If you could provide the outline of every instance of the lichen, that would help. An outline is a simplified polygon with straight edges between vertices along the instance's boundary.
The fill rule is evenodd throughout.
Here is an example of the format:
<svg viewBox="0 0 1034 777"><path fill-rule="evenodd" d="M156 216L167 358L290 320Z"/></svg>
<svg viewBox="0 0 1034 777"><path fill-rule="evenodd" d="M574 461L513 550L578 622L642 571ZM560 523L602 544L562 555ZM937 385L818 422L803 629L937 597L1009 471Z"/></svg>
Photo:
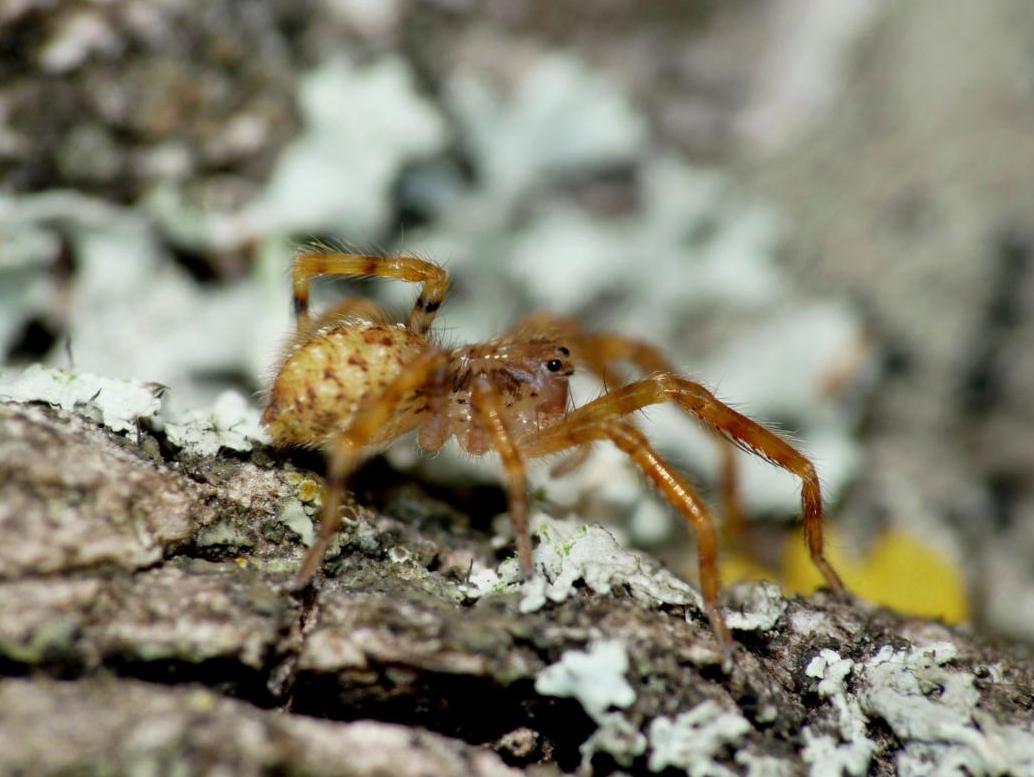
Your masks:
<svg viewBox="0 0 1034 777"><path fill-rule="evenodd" d="M0 196L0 229L3 233L3 239L0 243L0 360L4 357L18 337L31 315L45 309L48 296L52 293L52 284L48 272L50 265L60 252L60 240L55 234L34 224L11 219L10 200Z"/></svg>
<svg viewBox="0 0 1034 777"><path fill-rule="evenodd" d="M848 698L845 681L854 668L854 662L843 658L833 650L824 649L807 664L805 671L807 676L819 679L817 691L821 698L830 699L834 709L833 732L820 734L807 725L802 732L805 745L802 754L803 761L809 764L811 777L839 777L844 773L857 777L866 773L876 744L865 735L865 720L857 700Z"/></svg>
<svg viewBox="0 0 1034 777"><path fill-rule="evenodd" d="M884 719L905 746L897 758L899 773L906 775L926 774L931 757L940 765L941 774L967 773L973 775L1034 775L1034 721L1022 726L1003 725L977 707L981 695L974 685L974 676L967 672L950 670L946 666L956 658L957 650L951 643L938 643L900 651L885 645L864 668L865 685L859 696L862 708L868 716Z"/></svg>
<svg viewBox="0 0 1034 777"><path fill-rule="evenodd" d="M531 188L559 172L621 164L635 158L643 149L647 139L646 124L614 82L591 69L579 58L558 52L539 57L511 93L502 97L481 74L465 73L453 77L446 96L468 136L480 170L484 170L490 196L513 196Z"/></svg>
<svg viewBox="0 0 1034 777"><path fill-rule="evenodd" d="M669 767L683 768L690 777L731 777L732 771L716 763L714 759L727 745L735 742L752 729L751 724L737 712L725 710L716 701L708 700L674 718L658 717L651 722L648 735L651 751L647 765L651 771L659 772Z"/></svg>
<svg viewBox="0 0 1034 777"><path fill-rule="evenodd" d="M109 378L34 365L22 371L0 373L0 399L22 402L38 402L78 413L116 432L124 433L137 431L143 422L162 431L170 442L185 452L199 456L213 456L221 449L248 452L258 445L268 444L268 438L259 422L259 411L237 392L225 391L210 409L177 413L162 402L167 390L161 385Z"/></svg>
<svg viewBox="0 0 1034 777"><path fill-rule="evenodd" d="M315 540L315 534L313 524L302 502L297 499L287 499L281 505L280 511L277 516L278 520L297 535L305 547L311 547Z"/></svg>
<svg viewBox="0 0 1034 777"><path fill-rule="evenodd" d="M809 777L841 777L846 774L852 777L860 777L867 773L874 746L870 739L855 739L848 742L843 742L827 734L818 735L814 733L811 727L805 727L802 733L805 746L802 752L803 761L809 765Z"/></svg>
<svg viewBox="0 0 1034 777"><path fill-rule="evenodd" d="M595 642L587 651L568 651L563 654L560 661L549 666L538 675L535 684L535 691L542 695L575 698L594 721L601 723L607 710L612 707L627 708L635 701L635 693L625 678L629 665L624 643L616 640Z"/></svg>
<svg viewBox="0 0 1034 777"><path fill-rule="evenodd" d="M851 661L828 649L820 651L806 666L806 675L819 679L818 695L832 703L832 727L807 726L802 730L805 746L802 755L814 777L834 777L866 774L877 744L865 735L869 722L879 719L888 725L902 745L896 757L897 773L904 775L1034 775L1034 725L1002 725L978 707L980 696L971 673L946 668L956 658L957 650L951 643L937 643L922 647L895 649L887 644L865 662ZM849 688L847 678L856 676L854 692ZM936 764L936 772L931 772L931 764Z"/></svg>
<svg viewBox="0 0 1034 777"><path fill-rule="evenodd" d="M268 443L268 438L261 425L257 408L248 404L245 398L237 392L227 391L222 394L210 410L191 410L165 423L165 433L171 443L189 453L201 456L213 456L221 449L246 452L252 450L254 446Z"/></svg>
<svg viewBox="0 0 1034 777"><path fill-rule="evenodd" d="M805 670L807 676L821 679L817 690L821 697L826 698L845 692L844 680L850 673L854 665L853 660L841 658L836 652L824 648L817 656L810 661Z"/></svg>
<svg viewBox="0 0 1034 777"><path fill-rule="evenodd" d="M239 527L227 520L221 520L202 529L196 536L195 543L199 548L210 549L217 548L237 552L244 551L254 546L253 540Z"/></svg>
<svg viewBox="0 0 1034 777"><path fill-rule="evenodd" d="M620 712L607 712L598 722L598 727L588 739L579 746L582 759L583 770L588 770L596 753L605 753L611 756L620 766L629 767L636 758L646 752L648 743L646 737L633 722Z"/></svg>
<svg viewBox="0 0 1034 777"><path fill-rule="evenodd" d="M729 607L725 618L729 628L742 631L767 631L775 627L787 609L787 603L778 586L770 583L750 583L733 586L728 596L736 600L733 606Z"/></svg>
<svg viewBox="0 0 1034 777"><path fill-rule="evenodd" d="M265 192L240 218L259 233L339 230L354 237L372 237L383 231L390 214L390 188L407 161L439 151L446 141L445 123L438 109L417 92L413 71L401 57L388 56L359 68L341 56L326 61L300 79L299 105L304 121L303 131L284 149Z"/></svg>
<svg viewBox="0 0 1034 777"><path fill-rule="evenodd" d="M581 582L598 594L610 593L616 588L626 589L637 599L652 605L662 604L700 605L700 595L690 586L649 558L623 548L611 533L598 526L584 526L572 520L554 520L540 513L533 518L531 526L541 541L533 554L537 575L525 584L520 608L522 612L533 612L543 607L547 601L558 602L565 600L575 592L575 584Z"/></svg>
<svg viewBox="0 0 1034 777"><path fill-rule="evenodd" d="M114 431L122 433L135 431L141 421L155 419L161 407L162 387L152 384L112 379L84 373L76 373L32 365L21 372L0 374L0 399L24 402L40 402L69 411L75 411L96 421Z"/></svg>
<svg viewBox="0 0 1034 777"><path fill-rule="evenodd" d="M738 749L735 755L735 762L746 768L746 777L793 777L797 772L795 766L791 761L770 756L756 754L747 749Z"/></svg>
<svg viewBox="0 0 1034 777"><path fill-rule="evenodd" d="M626 709L634 703L637 695L624 677L630 667L624 644L616 639L593 643L587 651L566 651L559 661L545 668L536 678L535 691L542 695L575 698L599 728L579 747L586 769L597 751L609 753L621 764L626 766L646 750L646 739L634 724L613 708Z"/></svg>

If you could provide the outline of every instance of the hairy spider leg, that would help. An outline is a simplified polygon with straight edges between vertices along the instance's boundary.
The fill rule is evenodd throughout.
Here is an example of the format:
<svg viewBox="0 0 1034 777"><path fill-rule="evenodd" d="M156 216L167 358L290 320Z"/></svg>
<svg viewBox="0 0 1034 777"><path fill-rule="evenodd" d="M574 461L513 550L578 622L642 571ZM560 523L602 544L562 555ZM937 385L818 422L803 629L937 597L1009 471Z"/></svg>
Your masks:
<svg viewBox="0 0 1034 777"><path fill-rule="evenodd" d="M628 382L618 379L610 365L616 362L630 362L640 370L643 377L660 373L678 374L659 348L643 341L608 332L599 333L585 332L576 336L572 346L576 354L584 352L591 369L599 374L605 384L620 385ZM743 546L746 534L745 519L740 500L738 484L739 480L735 452L736 445L718 431L713 429L718 444L721 463L719 478L723 523L728 539L737 546Z"/></svg>
<svg viewBox="0 0 1034 777"><path fill-rule="evenodd" d="M492 446L500 456L508 498L509 513L516 537L519 564L524 575L530 578L534 571L528 517L528 493L525 464L508 423L502 398L497 387L484 375L474 381L472 397L472 406L477 419L489 434Z"/></svg>
<svg viewBox="0 0 1034 777"><path fill-rule="evenodd" d="M382 392L364 399L357 410L351 424L335 438L330 447L325 499L318 538L305 557L295 579L295 586L302 589L310 581L318 568L333 537L341 525L340 509L347 478L360 463L365 448L376 439L383 426L390 422L404 401L420 391L428 390L433 394L441 394L447 390L447 376L448 354L435 348L424 352L412 360Z"/></svg>
<svg viewBox="0 0 1034 777"><path fill-rule="evenodd" d="M328 275L339 275L357 277L381 277L422 284L421 291L408 318L407 327L419 335L428 331L443 300L448 287L448 275L444 268L431 262L410 257L383 257L359 254L312 252L298 254L294 262L292 272L294 310L299 329L303 328L308 320L309 288L313 278Z"/></svg>
<svg viewBox="0 0 1034 777"><path fill-rule="evenodd" d="M587 417L572 415L520 442L520 448L530 458L561 452L570 448L588 445L601 440L610 440L635 463L643 473L693 526L697 537L700 584L708 617L713 631L727 650L733 642L718 606L720 579L717 563L717 535L713 518L702 500L690 484L660 456L640 430L630 423L607 414L591 414Z"/></svg>
<svg viewBox="0 0 1034 777"><path fill-rule="evenodd" d="M658 373L678 374L660 349L650 343L611 332L588 332L575 320L546 312L539 312L527 317L514 326L514 331L524 334L544 334L563 339L571 348L575 358L597 376L605 386L620 386L628 383L624 376L612 368L615 363L629 362L639 369L642 377ZM737 547L743 547L747 536L745 518L740 499L738 469L735 454L735 444L719 432L715 432L721 459L720 477L720 490L724 528L728 539ZM555 476L566 474L582 464L590 450L586 446L556 464L550 472Z"/></svg>
<svg viewBox="0 0 1034 777"><path fill-rule="evenodd" d="M541 431L542 439L548 439L553 430L567 431L625 416L653 404L674 401L685 411L738 446L797 476L802 482L803 531L812 561L835 593L842 595L846 592L842 581L824 554L822 501L818 476L810 460L773 432L723 404L703 386L665 371L619 388L574 410L562 421Z"/></svg>

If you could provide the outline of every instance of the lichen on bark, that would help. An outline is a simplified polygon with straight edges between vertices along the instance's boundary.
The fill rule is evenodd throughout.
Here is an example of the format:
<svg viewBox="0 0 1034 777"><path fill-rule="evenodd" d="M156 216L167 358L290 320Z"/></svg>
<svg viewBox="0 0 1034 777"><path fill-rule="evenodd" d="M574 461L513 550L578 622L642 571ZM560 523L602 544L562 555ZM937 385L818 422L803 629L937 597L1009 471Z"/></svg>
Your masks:
<svg viewBox="0 0 1034 777"><path fill-rule="evenodd" d="M541 519L538 562L548 590L564 591L522 608L534 585L515 581L488 525L431 496L403 475L368 476L314 588L301 595L291 592L290 577L305 549L301 526L318 510L317 462L261 447L202 456L181 451L152 427L116 433L81 415L36 404L6 402L0 413L0 771L134 773L145 766L200 774L222 765L244 775L282 771L332 775L402 774L649 773L668 768L695 774L830 774L838 770L920 774L922 764L958 765L975 774L1034 774L1034 673L1027 655L986 644L966 632L829 597L782 598L772 586L739 585L724 599L739 648L728 664L692 596L650 595L682 586L651 559L609 544L606 585L586 576L587 552L604 544L605 532ZM604 646L621 702L586 708L584 687L543 680Z"/></svg>

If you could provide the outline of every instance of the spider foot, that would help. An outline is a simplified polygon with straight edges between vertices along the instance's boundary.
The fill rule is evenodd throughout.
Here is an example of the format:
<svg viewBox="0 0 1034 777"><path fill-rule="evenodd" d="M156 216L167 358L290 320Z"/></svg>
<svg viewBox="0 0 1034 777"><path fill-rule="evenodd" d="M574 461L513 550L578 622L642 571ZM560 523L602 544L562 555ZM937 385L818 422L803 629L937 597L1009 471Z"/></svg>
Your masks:
<svg viewBox="0 0 1034 777"><path fill-rule="evenodd" d="M839 600L844 601L850 599L850 594L839 575L828 561L823 557L813 557L813 562L823 576L827 586L831 593Z"/></svg>
<svg viewBox="0 0 1034 777"><path fill-rule="evenodd" d="M732 638L731 633L718 607L714 606L709 608L707 613L712 631L715 635L719 642L725 657L727 663L732 658L736 645Z"/></svg>

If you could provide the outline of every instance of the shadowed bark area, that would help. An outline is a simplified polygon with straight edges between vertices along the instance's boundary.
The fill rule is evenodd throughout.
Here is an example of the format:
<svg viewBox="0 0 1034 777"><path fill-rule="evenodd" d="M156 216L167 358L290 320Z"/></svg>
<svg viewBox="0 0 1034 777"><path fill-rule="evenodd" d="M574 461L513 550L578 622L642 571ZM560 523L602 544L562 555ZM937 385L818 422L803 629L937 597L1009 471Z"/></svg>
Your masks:
<svg viewBox="0 0 1034 777"><path fill-rule="evenodd" d="M130 440L78 416L35 405L0 404L0 772L129 774L146 767L169 773L209 773L219 766L240 774L299 773L318 775L490 775L573 772L646 774L683 767L666 737L700 748L702 729L658 726L711 702L743 724L697 757L733 774L801 773L824 752L862 758L869 773L890 774L912 759L965 757L968 732L997 737L979 762L963 760L974 773L1031 773L1020 749L1034 739L1034 673L1028 656L931 622L910 619L825 596L783 600L765 586L740 586L726 595L738 651L727 667L703 615L692 605L657 605L619 585L607 595L580 586L571 597L522 614L522 592L506 588L475 599L464 585L472 565L498 566L489 531L407 483L377 492L379 510L356 506L329 555L325 577L304 596L290 593L290 576L303 555L313 475L276 451L193 459L177 456L159 435L145 430ZM613 727L591 718L577 700L536 692L536 678L551 664L603 640L620 640L629 660L624 676L635 695Z"/></svg>

